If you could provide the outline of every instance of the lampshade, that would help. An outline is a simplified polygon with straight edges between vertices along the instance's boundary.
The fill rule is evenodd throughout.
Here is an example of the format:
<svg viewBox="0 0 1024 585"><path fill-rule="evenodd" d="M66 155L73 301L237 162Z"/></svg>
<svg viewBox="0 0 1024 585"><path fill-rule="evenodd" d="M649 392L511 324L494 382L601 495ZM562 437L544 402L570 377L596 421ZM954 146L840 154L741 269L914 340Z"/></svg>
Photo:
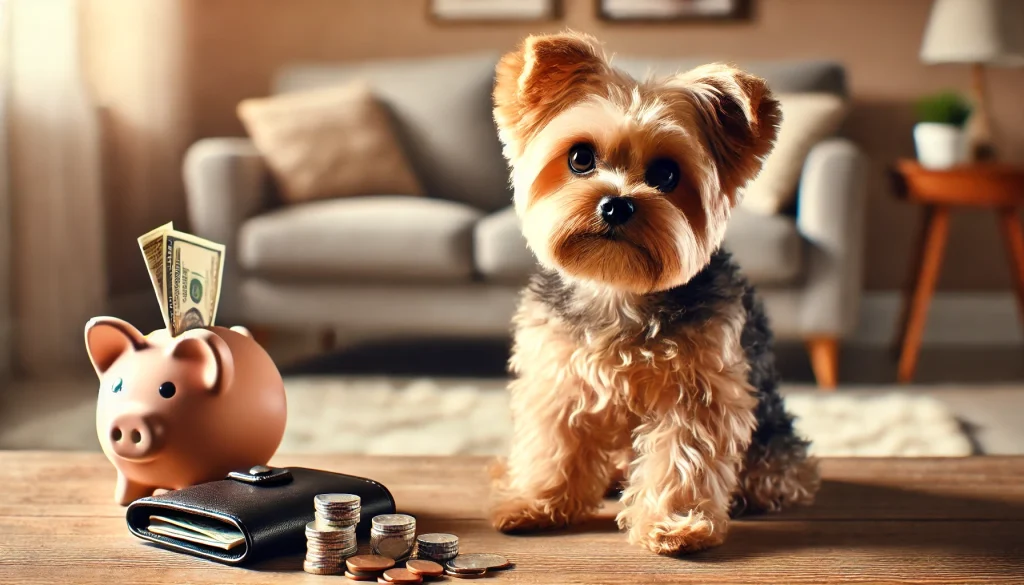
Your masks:
<svg viewBox="0 0 1024 585"><path fill-rule="evenodd" d="M926 63L981 63L1008 66L1024 66L1024 0L934 0L921 48L920 59Z"/></svg>

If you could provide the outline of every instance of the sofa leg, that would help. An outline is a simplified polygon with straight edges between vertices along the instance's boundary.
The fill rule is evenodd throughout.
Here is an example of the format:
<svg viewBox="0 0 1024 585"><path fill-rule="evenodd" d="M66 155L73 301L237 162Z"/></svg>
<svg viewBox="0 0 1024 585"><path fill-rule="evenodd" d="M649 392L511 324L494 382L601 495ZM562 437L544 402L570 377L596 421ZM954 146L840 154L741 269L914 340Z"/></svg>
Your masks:
<svg viewBox="0 0 1024 585"><path fill-rule="evenodd" d="M815 377L820 389L831 391L835 390L838 380L839 352L838 339L825 337L807 339L806 343Z"/></svg>

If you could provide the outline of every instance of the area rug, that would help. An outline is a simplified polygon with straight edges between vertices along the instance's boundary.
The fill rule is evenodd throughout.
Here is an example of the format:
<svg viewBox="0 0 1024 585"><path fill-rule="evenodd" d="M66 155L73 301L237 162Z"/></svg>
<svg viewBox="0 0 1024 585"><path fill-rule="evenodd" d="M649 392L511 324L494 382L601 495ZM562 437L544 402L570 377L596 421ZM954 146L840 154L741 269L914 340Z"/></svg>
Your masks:
<svg viewBox="0 0 1024 585"><path fill-rule="evenodd" d="M402 455L491 455L505 452L511 430L505 381L498 379L412 379L326 376L287 378L289 420L280 453L348 453ZM972 454L972 443L949 408L937 398L900 392L844 393L823 394L812 389L786 388L786 401L797 418L797 431L812 440L812 453L821 456L964 456Z"/></svg>

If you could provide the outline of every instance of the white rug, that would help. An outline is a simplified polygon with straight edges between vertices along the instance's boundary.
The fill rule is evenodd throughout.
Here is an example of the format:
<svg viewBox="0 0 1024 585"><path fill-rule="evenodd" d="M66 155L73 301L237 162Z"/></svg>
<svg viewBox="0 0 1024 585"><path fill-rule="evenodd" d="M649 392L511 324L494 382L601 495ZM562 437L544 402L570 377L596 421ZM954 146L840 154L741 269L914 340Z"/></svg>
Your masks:
<svg viewBox="0 0 1024 585"><path fill-rule="evenodd" d="M404 455L500 454L505 451L511 427L504 380L368 378L362 377L307 377L286 379L289 414L287 429L279 453L346 453ZM830 394L787 389L787 405L797 417L797 430L812 440L812 453L821 456L963 456L971 454L973 446L950 409L936 398L896 392L872 396L843 393Z"/></svg>

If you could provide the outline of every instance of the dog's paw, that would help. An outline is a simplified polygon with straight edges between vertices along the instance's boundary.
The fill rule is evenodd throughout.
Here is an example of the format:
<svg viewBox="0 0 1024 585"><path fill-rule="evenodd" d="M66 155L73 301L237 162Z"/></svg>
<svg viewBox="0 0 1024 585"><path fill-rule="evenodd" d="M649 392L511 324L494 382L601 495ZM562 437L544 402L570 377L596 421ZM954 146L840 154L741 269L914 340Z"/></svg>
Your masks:
<svg viewBox="0 0 1024 585"><path fill-rule="evenodd" d="M492 509L490 518L493 526L500 531L508 533L525 532L547 530L565 527L571 522L571 518L564 514L554 511L545 511L535 502L523 499L513 499L499 504Z"/></svg>
<svg viewBox="0 0 1024 585"><path fill-rule="evenodd" d="M631 528L629 534L630 542L644 547L653 552L663 555L677 555L695 552L720 545L725 539L725 523L717 523L698 512L682 518L659 521L647 526L638 525Z"/></svg>

